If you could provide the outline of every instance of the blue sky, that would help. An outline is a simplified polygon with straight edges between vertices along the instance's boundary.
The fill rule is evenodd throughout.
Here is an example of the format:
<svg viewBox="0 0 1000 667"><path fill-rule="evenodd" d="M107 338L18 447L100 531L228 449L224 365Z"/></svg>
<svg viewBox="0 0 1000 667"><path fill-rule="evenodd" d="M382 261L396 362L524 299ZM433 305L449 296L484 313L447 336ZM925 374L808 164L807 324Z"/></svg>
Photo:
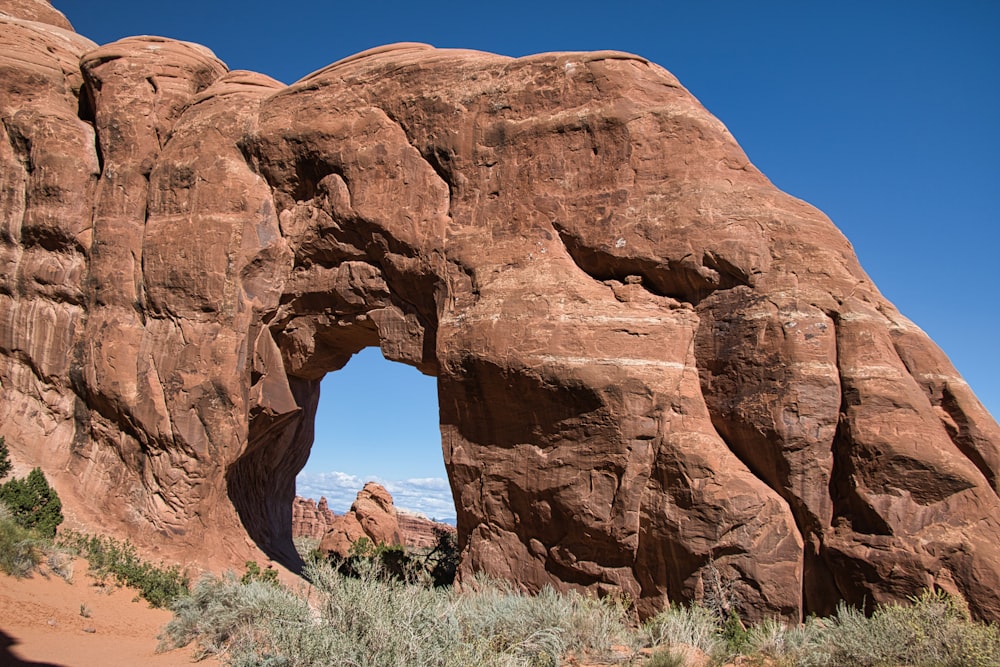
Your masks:
<svg viewBox="0 0 1000 667"><path fill-rule="evenodd" d="M168 2L54 0L80 33L102 44L133 34L156 34L203 43L234 69L254 69L289 83L329 63L367 48L396 41L420 41L443 47L473 48L515 56L544 51L614 49L637 53L666 67L711 111L727 125L752 160L778 187L821 208L853 242L862 264L885 295L941 345L993 415L1000 415L1000 298L997 294L1000 241L1000 3L987 1L809 1L559 2L318 2L305 0L222 2L175 0ZM299 489L311 495L353 496L348 484L375 477L389 482L411 507L441 517L441 489L426 480L443 477L433 382L410 368L381 361L373 350L325 380L321 407L334 421L317 424L318 440ZM342 381L353 372L365 385Z"/></svg>

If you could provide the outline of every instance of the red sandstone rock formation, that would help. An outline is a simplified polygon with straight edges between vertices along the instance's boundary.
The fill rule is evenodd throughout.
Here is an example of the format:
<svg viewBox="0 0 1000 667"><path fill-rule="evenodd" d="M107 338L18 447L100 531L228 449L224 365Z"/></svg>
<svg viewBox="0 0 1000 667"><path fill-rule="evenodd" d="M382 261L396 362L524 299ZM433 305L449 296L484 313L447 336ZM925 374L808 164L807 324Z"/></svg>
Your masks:
<svg viewBox="0 0 1000 667"><path fill-rule="evenodd" d="M385 488L374 482L368 482L358 494L349 511L343 515L335 516L332 525L319 544L319 549L323 554L345 557L349 555L353 544L362 538L366 538L374 545L385 545L390 546L403 544L397 513L391 496Z"/></svg>
<svg viewBox="0 0 1000 667"><path fill-rule="evenodd" d="M449 525L436 522L419 515L411 514L405 511L398 511L397 516L402 542L405 546L415 549L425 549L435 547L438 543L438 531L444 531L454 533L456 528Z"/></svg>
<svg viewBox="0 0 1000 667"><path fill-rule="evenodd" d="M444 457L457 505L462 577L480 569L536 589L544 585L630 595L647 614L672 600L702 599L721 579L749 617L829 612L840 599L857 604L897 599L933 585L964 595L977 617L1000 620L1000 430L938 348L878 293L841 234L820 211L773 188L726 131L667 71L636 56L618 53L550 54L520 58L399 44L352 56L287 87L257 74L230 71L204 47L156 38L131 38L100 47L70 31L65 20L42 0L0 0L0 414L0 429L18 460L43 467L81 523L126 533L148 552L211 563L239 563L258 549L295 567L290 528L295 475L308 458L320 379L367 345L438 378Z"/></svg>
<svg viewBox="0 0 1000 667"><path fill-rule="evenodd" d="M318 503L311 499L307 499L296 496L292 506L292 537L307 537L320 540L331 530L338 519L337 515L328 508L326 497L321 497ZM418 549L435 547L437 541L437 530L454 531L454 527L436 522L421 516L403 511L396 510L396 515L401 543L408 547Z"/></svg>
<svg viewBox="0 0 1000 667"><path fill-rule="evenodd" d="M304 537L320 540L331 528L335 520L336 516L329 508L325 497L321 497L318 503L312 499L307 499L296 496L293 501L291 527L293 538Z"/></svg>

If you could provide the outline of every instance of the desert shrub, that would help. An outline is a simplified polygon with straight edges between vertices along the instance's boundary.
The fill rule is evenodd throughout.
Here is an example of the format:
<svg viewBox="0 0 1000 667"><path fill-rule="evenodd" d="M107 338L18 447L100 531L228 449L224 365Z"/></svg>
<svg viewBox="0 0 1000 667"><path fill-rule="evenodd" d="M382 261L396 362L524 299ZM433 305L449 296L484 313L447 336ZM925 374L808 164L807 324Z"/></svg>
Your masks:
<svg viewBox="0 0 1000 667"><path fill-rule="evenodd" d="M72 580L74 569L74 555L51 543L47 543L45 550L45 560L48 570L53 573L62 578L68 582Z"/></svg>
<svg viewBox="0 0 1000 667"><path fill-rule="evenodd" d="M740 655L772 665L793 665L799 667L830 665L829 651L830 639L823 623L812 618L800 625L789 627L777 620L766 620L746 628L731 617L720 619L718 612L701 605L685 607L672 605L650 619L640 629L640 637L645 646L666 648L673 658L684 660L687 646L696 649L715 662L729 661Z"/></svg>
<svg viewBox="0 0 1000 667"><path fill-rule="evenodd" d="M308 564L306 573L313 585L308 601L286 588L253 580L242 584L235 576L202 578L190 596L173 602L174 617L163 635L164 646L181 646L195 641L203 654L217 654L233 666L266 665L296 667L397 665L451 667L506 667L559 664L560 657L572 651L608 650L611 638L623 635L622 607L576 595L560 596L549 590L534 598L490 581L477 590L460 594L452 590L404 583L379 571L379 562L360 563L355 576L345 576L326 563Z"/></svg>
<svg viewBox="0 0 1000 667"><path fill-rule="evenodd" d="M255 561L245 561L245 571L240 580L241 583L246 584L255 581L272 585L278 585L278 572L268 564L263 570Z"/></svg>
<svg viewBox="0 0 1000 667"><path fill-rule="evenodd" d="M858 665L864 667L894 667L898 665L913 667L982 667L1000 664L1000 630L995 626L973 622L963 602L943 593L929 591L905 604L890 604L877 607L869 618L860 610L841 604L834 616L826 619L809 618L802 625L787 627L775 621L765 621L748 629L739 653L768 664L802 667L820 667L842 665Z"/></svg>
<svg viewBox="0 0 1000 667"><path fill-rule="evenodd" d="M684 655L674 652L669 649L662 649L652 653L648 659L642 663L644 667L684 667L686 663Z"/></svg>
<svg viewBox="0 0 1000 667"><path fill-rule="evenodd" d="M9 459L9 451L4 438L0 435L0 480L4 479L10 472L12 468L12 464Z"/></svg>
<svg viewBox="0 0 1000 667"><path fill-rule="evenodd" d="M62 538L61 543L87 559L94 575L99 578L111 577L121 585L137 589L139 596L146 600L154 607L165 607L178 598L188 593L188 579L178 566L155 565L141 559L138 555L134 546L128 541L119 541L110 537L70 533Z"/></svg>
<svg viewBox="0 0 1000 667"><path fill-rule="evenodd" d="M354 659L360 664L465 665L535 665L558 664L559 657L570 652L609 651L612 638L624 635L623 611L620 607L574 594L560 595L548 588L537 596L526 595L498 582L482 582L472 590L460 594L449 590L408 585L381 577L374 567L357 578L343 577L330 569L316 568L309 572L310 579L325 598L322 614L335 629L353 638L350 644L360 648Z"/></svg>
<svg viewBox="0 0 1000 667"><path fill-rule="evenodd" d="M198 581L189 595L176 598L171 605L174 615L161 636L161 648L182 647L194 642L199 646L198 658L227 652L235 658L241 659L254 652L262 658L276 654L270 647L282 637L272 629L292 625L308 626L314 624L307 602L282 587L254 580L242 583L231 574L221 577L207 575ZM295 664L308 664L296 658Z"/></svg>
<svg viewBox="0 0 1000 667"><path fill-rule="evenodd" d="M306 562L310 562L321 559L322 555L319 549L320 540L314 537L301 536L293 538L293 544L300 557Z"/></svg>
<svg viewBox="0 0 1000 667"><path fill-rule="evenodd" d="M765 664L785 667L821 667L833 664L830 649L832 640L826 623L811 616L802 624L790 626L776 620L768 619L748 628L745 635L741 653Z"/></svg>
<svg viewBox="0 0 1000 667"><path fill-rule="evenodd" d="M972 622L967 608L962 601L942 592L928 591L907 603L882 605L868 618L860 611L841 604L832 620L829 650L832 664L850 664L871 667L905 664L914 667L983 666L1000 664L1000 630L995 626Z"/></svg>
<svg viewBox="0 0 1000 667"><path fill-rule="evenodd" d="M456 596L456 614L467 639L478 637L488 638L493 649L527 659L530 664L558 664L559 657L571 654L606 655L614 643L627 643L625 604L620 601L594 599L574 592L559 593L547 587L536 595L529 595L515 590L504 582L477 580L474 592Z"/></svg>
<svg viewBox="0 0 1000 667"><path fill-rule="evenodd" d="M9 510L0 503L0 570L6 574L20 578L29 576L43 559L42 543L37 534L22 526L14 520Z"/></svg>
<svg viewBox="0 0 1000 667"><path fill-rule="evenodd" d="M447 593L419 586L409 585L385 575L376 561L361 562L355 576L344 576L333 568L320 565L307 568L307 575L321 597L320 613L329 631L343 638L346 652L337 657L345 664L374 665L410 665L461 664L460 656L467 658L467 664L489 664L477 659L481 649L474 643L464 647L458 624L450 612L451 598Z"/></svg>
<svg viewBox="0 0 1000 667"><path fill-rule="evenodd" d="M691 646L710 656L719 655L723 650L725 643L720 633L720 629L717 615L712 610L700 605L685 607L671 604L668 608L648 620L642 627L640 633L644 643L648 646L654 647Z"/></svg>
<svg viewBox="0 0 1000 667"><path fill-rule="evenodd" d="M424 563L435 586L439 587L452 585L456 577L460 556L457 540L457 534L453 531L438 527L434 528L436 541L435 546L424 558Z"/></svg>
<svg viewBox="0 0 1000 667"><path fill-rule="evenodd" d="M25 479L13 478L0 486L0 501L10 510L13 520L23 527L34 530L44 537L54 537L58 526L63 520L61 501L53 488L49 485L40 468L34 468Z"/></svg>
<svg viewBox="0 0 1000 667"><path fill-rule="evenodd" d="M704 606L670 607L635 630L627 628L627 604L546 590L532 597L505 583L479 578L464 583L462 592L433 586L429 579L416 586L386 574L379 559L359 560L353 576L345 576L333 565L316 560L305 568L313 589L298 594L261 576L206 577L199 582L190 597L177 598L172 606L175 614L162 639L167 647L197 642L202 655L215 654L233 666L309 667L338 666L376 667L384 665L514 667L560 664L565 659L607 658L612 645L637 645L639 641L656 649L643 664L649 667L670 667L687 663L696 648L713 661L791 667L908 665L912 667L1000 665L1000 628L972 622L963 604L943 594L927 593L908 604L880 606L871 617L842 605L835 616L789 627L775 620L726 630L727 618ZM738 650L734 650L733 634L738 634Z"/></svg>

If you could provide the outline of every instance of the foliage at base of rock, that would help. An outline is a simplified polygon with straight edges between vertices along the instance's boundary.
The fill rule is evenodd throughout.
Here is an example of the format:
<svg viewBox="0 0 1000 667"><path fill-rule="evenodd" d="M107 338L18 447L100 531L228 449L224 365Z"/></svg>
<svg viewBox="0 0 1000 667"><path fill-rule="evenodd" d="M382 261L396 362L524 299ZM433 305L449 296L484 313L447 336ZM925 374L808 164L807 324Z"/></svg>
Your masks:
<svg viewBox="0 0 1000 667"><path fill-rule="evenodd" d="M529 596L498 582L479 581L479 591L460 593L451 589L406 584L385 575L373 561L360 561L357 577L344 576L325 563L315 563L306 568L315 591L309 601L285 588L254 580L240 582L234 575L203 578L190 595L174 604L175 617L164 631L164 645L173 647L197 642L203 655L224 655L231 665L377 665L500 666L557 665L566 654L602 655L627 635L623 608L575 594L560 594L548 588L539 596Z"/></svg>
<svg viewBox="0 0 1000 667"><path fill-rule="evenodd" d="M10 472L12 468L12 464L9 459L9 451L4 438L0 435L0 480L4 479Z"/></svg>
<svg viewBox="0 0 1000 667"><path fill-rule="evenodd" d="M6 508L0 503L0 572L19 578L29 576L41 561L42 557L38 536L34 533L15 522Z"/></svg>
<svg viewBox="0 0 1000 667"><path fill-rule="evenodd" d="M140 597L146 600L154 607L165 607L189 592L189 585L187 575L176 565L153 564L140 558L134 545L127 541L120 541L111 537L70 533L60 539L62 545L73 550L88 560L93 574L99 578L111 577L119 584L137 589Z"/></svg>
<svg viewBox="0 0 1000 667"><path fill-rule="evenodd" d="M0 501L10 510L13 520L23 527L32 530L45 537L51 538L55 536L58 525L63 523L62 504L56 492L48 483L40 468L34 468L25 479L15 478L0 486Z"/></svg>

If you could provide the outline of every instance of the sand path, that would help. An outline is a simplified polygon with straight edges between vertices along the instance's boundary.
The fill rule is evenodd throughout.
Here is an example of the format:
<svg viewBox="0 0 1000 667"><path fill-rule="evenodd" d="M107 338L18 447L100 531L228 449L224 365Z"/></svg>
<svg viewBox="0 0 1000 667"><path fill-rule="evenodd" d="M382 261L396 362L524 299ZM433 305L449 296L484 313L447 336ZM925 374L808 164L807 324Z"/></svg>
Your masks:
<svg viewBox="0 0 1000 667"><path fill-rule="evenodd" d="M170 611L150 608L145 601L137 600L133 590L101 585L86 573L87 563L79 559L75 565L71 583L53 574L37 573L30 578L20 580L0 574L0 666L87 667L163 667L192 664L193 651L191 647L164 653L156 653L157 636L171 617ZM204 660L196 664L202 667L220 667L218 660Z"/></svg>

